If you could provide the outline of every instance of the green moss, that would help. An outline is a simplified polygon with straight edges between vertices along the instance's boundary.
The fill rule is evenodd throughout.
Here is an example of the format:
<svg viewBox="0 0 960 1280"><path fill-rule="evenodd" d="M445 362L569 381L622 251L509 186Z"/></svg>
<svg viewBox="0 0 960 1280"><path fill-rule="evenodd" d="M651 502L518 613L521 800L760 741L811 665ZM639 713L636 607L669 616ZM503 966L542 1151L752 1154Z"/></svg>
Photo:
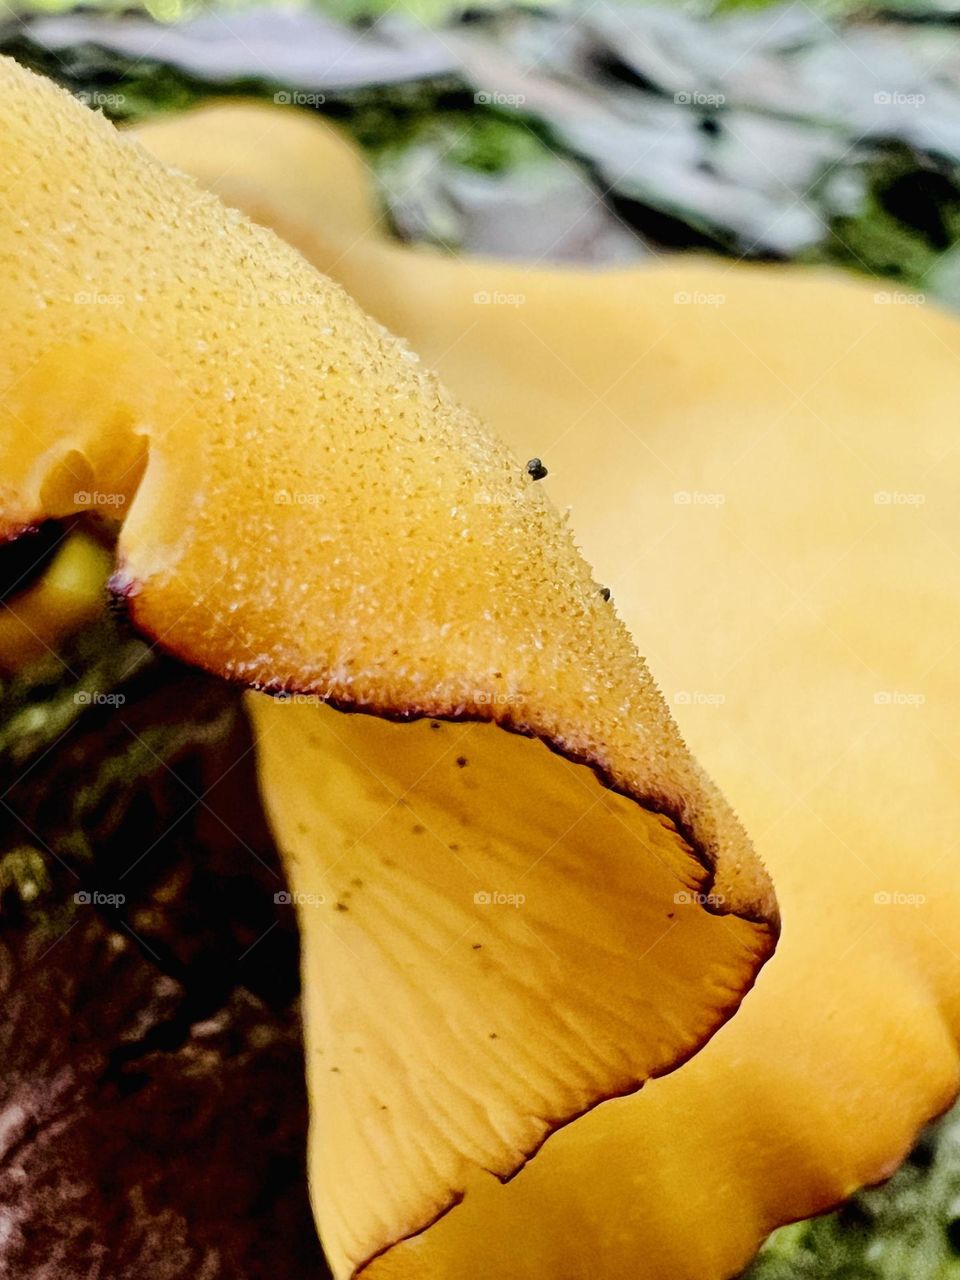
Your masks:
<svg viewBox="0 0 960 1280"><path fill-rule="evenodd" d="M866 178L868 195L863 205L855 214L833 217L827 238L804 258L811 261L824 262L869 275L891 279L921 290L937 291L938 268L960 238L960 176L955 167L901 146L890 146L857 166Z"/></svg>
<svg viewBox="0 0 960 1280"><path fill-rule="evenodd" d="M29 845L22 845L11 849L0 855L0 903L5 902L12 891L20 905L26 907L42 897L51 887L51 881L48 874L44 854L39 850Z"/></svg>

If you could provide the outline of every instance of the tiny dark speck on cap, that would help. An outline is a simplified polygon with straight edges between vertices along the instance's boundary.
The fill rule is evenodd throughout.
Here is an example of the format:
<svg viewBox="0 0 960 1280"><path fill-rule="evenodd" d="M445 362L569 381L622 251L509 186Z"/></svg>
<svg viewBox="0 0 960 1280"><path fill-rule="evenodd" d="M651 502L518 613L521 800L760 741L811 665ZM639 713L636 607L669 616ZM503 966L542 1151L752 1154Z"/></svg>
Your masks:
<svg viewBox="0 0 960 1280"><path fill-rule="evenodd" d="M600 594L605 601L609 601L611 597L611 591L609 587L600 587Z"/></svg>
<svg viewBox="0 0 960 1280"><path fill-rule="evenodd" d="M533 457L526 463L526 470L533 480L537 481L543 479L548 475L548 471L539 457Z"/></svg>

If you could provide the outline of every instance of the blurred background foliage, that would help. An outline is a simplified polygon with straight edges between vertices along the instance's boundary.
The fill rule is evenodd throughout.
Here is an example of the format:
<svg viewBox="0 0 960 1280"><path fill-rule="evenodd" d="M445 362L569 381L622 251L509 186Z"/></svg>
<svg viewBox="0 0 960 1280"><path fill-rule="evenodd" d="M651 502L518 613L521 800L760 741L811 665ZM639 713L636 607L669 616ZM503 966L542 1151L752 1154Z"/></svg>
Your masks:
<svg viewBox="0 0 960 1280"><path fill-rule="evenodd" d="M960 306L960 0L892 0L870 7L844 0L774 5L761 0L696 0L680 5L602 1L575 6L478 3L465 10L445 0L341 0L268 8L236 0L203 5L157 0L140 9L109 0L67 11L66 0L27 0L17 16L0 22L0 47L61 81L118 120L189 106L209 96L309 94L315 109L345 125L369 154L395 232L450 248L546 261L628 261L670 250L700 249L735 257L825 263L892 281L891 302L917 302L920 295Z"/></svg>
<svg viewBox="0 0 960 1280"><path fill-rule="evenodd" d="M227 95L274 98L309 92L315 109L346 126L368 155L392 226L399 236L463 250L543 261L633 261L668 251L705 250L734 257L830 264L879 279L878 300L916 306L929 297L960 306L960 0L830 0L817 4L772 5L766 0L695 0L682 4L514 4L477 0L467 8L450 0L333 0L269 10L241 0L202 4L187 0L97 0L78 10L67 0L26 0L0 22L0 48L55 78L118 120L135 120ZM747 1275L757 1280L960 1280L960 1110L930 1128L890 1184L863 1192L840 1211L775 1232Z"/></svg>
<svg viewBox="0 0 960 1280"><path fill-rule="evenodd" d="M302 7L314 7L340 20L351 21L374 18L401 7L414 18L435 21L471 12L522 7L538 9L562 6L563 0L408 0L399 6L392 0L301 0ZM194 16L205 10L235 11L254 7L258 0L86 0L83 8L114 13L143 11L162 21L175 21ZM926 18L931 14L950 14L960 8L956 0L883 0L879 3L867 3L863 0L820 0L813 6L822 17L829 18L855 14L901 14ZM677 6L690 13L708 16L734 11L770 7L777 0L682 0ZM18 13L58 13L78 8L74 0L18 0L7 7ZM589 8L589 0L581 0L573 9ZM652 3L656 0L626 0L637 4Z"/></svg>

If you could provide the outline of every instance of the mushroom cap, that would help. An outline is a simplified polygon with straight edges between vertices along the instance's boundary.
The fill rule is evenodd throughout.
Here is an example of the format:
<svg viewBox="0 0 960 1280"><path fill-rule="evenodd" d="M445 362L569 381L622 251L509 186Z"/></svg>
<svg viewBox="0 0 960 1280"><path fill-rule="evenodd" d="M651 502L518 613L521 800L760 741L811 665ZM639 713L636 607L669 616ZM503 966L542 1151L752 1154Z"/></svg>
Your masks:
<svg viewBox="0 0 960 1280"><path fill-rule="evenodd" d="M785 928L777 953L738 1015L690 1062L634 1097L611 1101L563 1131L507 1187L479 1174L457 1210L371 1267L377 1280L536 1279L546 1275L703 1280L735 1274L774 1226L819 1212L894 1171L922 1124L948 1106L958 1088L960 957L955 941L960 892L956 634L960 601L956 406L960 398L960 323L892 291L815 271L673 260L649 268L583 272L460 260L390 244L361 226L345 237L327 215L327 174L352 172L334 130L269 109L241 107L146 131L150 145L174 160L182 140L258 133L269 152L282 136L316 189L294 194L253 147L239 164L250 187L262 171L261 211L378 317L409 338L449 384L492 422L520 456L543 455L555 499L570 503L579 540L622 615L643 641L690 743L732 798L776 879ZM195 172L231 200L234 175L212 174L199 160ZM475 306L477 291L523 298L519 307Z"/></svg>
<svg viewBox="0 0 960 1280"><path fill-rule="evenodd" d="M261 691L252 700L268 808L289 867L303 923L309 1084L319 1119L311 1128L310 1174L320 1229L336 1275L348 1276L455 1205L478 1169L507 1180L556 1128L686 1060L734 1011L774 946L778 923L771 887L734 815L688 753L626 629L603 598L567 527L520 462L422 368L416 356L271 232L255 227L42 79L0 59L0 241L6 254L0 280L0 535L11 537L47 518L107 505L122 521L113 587L138 629L178 657Z"/></svg>

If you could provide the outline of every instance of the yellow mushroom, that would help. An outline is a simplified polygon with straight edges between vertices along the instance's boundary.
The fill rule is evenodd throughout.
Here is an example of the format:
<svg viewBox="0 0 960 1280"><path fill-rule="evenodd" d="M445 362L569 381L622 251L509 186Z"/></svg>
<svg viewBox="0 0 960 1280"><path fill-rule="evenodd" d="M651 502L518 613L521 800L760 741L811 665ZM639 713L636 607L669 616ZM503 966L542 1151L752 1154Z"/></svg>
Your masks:
<svg viewBox="0 0 960 1280"><path fill-rule="evenodd" d="M509 1179L557 1128L687 1059L734 1011L773 948L778 922L770 885L733 813L691 758L631 640L534 476L420 366L417 357L279 239L223 206L44 80L0 59L0 239L5 255L0 281L0 533L11 537L48 516L108 505L123 522L112 589L125 599L133 623L180 658L279 697L251 696L265 797L302 911L309 1086L314 1108L309 1169L318 1221L336 1276L346 1278L453 1207L479 1173Z"/></svg>
<svg viewBox="0 0 960 1280"><path fill-rule="evenodd" d="M554 499L571 503L577 536L628 624L641 637L689 741L735 804L775 877L785 925L779 950L741 1011L690 1063L631 1098L610 1102L556 1135L509 1186L478 1174L462 1204L428 1232L392 1251L369 1271L378 1280L541 1280L544 1275L611 1280L707 1280L735 1273L775 1225L819 1211L894 1170L922 1123L947 1106L957 1091L960 1024L958 713L957 645L960 581L956 408L960 400L960 324L934 307L909 306L889 291L816 272L674 259L650 268L589 272L467 261L387 243L357 156L335 133L305 115L239 106L144 130L149 145L237 203L248 206L344 283L370 312L412 341L450 386L491 421L521 456L543 455ZM214 170L203 158L212 141L229 162Z"/></svg>
<svg viewBox="0 0 960 1280"><path fill-rule="evenodd" d="M79 529L65 534L49 564L45 564L39 575L0 603L0 673L11 674L31 661L56 651L63 639L102 611L106 598L105 586L110 562L109 553L96 538Z"/></svg>

